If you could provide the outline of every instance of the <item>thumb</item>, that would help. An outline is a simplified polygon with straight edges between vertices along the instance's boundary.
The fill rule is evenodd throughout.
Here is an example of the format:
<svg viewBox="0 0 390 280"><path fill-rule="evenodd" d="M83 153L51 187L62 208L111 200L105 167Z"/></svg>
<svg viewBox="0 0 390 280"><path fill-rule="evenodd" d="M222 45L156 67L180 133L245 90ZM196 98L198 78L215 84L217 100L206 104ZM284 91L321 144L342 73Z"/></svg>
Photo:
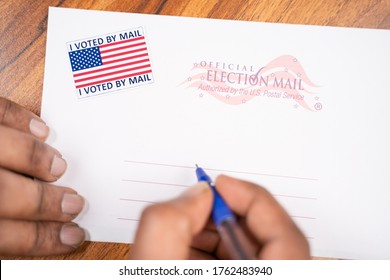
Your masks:
<svg viewBox="0 0 390 280"><path fill-rule="evenodd" d="M186 259L188 258L193 237L202 230L209 218L212 206L212 191L206 183L200 183L185 191L182 195L175 199L165 202L152 205L148 207L143 211L130 256L133 259Z"/></svg>

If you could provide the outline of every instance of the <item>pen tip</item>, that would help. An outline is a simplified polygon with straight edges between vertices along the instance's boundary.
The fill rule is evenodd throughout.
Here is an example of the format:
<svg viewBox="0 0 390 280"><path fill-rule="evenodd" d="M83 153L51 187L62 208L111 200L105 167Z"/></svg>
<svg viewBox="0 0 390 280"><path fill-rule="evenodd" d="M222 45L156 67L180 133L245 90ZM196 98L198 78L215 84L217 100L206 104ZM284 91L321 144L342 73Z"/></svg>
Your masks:
<svg viewBox="0 0 390 280"><path fill-rule="evenodd" d="M198 168L198 166L199 165L195 164L196 168Z"/></svg>

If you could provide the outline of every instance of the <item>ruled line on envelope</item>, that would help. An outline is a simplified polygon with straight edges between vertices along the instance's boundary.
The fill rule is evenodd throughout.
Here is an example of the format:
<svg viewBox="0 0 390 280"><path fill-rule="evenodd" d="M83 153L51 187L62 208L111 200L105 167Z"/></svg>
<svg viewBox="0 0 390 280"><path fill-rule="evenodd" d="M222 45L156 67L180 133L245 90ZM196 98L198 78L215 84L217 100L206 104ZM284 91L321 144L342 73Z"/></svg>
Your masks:
<svg viewBox="0 0 390 280"><path fill-rule="evenodd" d="M128 179L122 179L122 181L127 182L139 183L144 184L151 184L167 186L187 187L189 187L192 185L185 185L170 183L159 182L151 181L147 181ZM318 199L314 197L298 196L283 194L273 194L272 192L272 195L278 197L292 198L301 199L312 200L316 200Z"/></svg>
<svg viewBox="0 0 390 280"><path fill-rule="evenodd" d="M205 171L206 170L221 172L225 172L241 174L252 175L264 176L275 177L291 179L296 179L314 181L318 181L318 178L303 177L297 176L280 175L276 174L262 173L257 172L239 171L234 170L218 169L214 168L204 167ZM149 165L153 165L170 167L181 168L194 169L194 166L177 165L162 163L150 162L138 161L128 160L124 160L124 162L129 163L142 164Z"/></svg>
<svg viewBox="0 0 390 280"><path fill-rule="evenodd" d="M135 219L123 217L117 217L118 220L133 222L139 223L137 222L141 221L139 219ZM316 238L312 236L305 236L306 239L313 240Z"/></svg>
<svg viewBox="0 0 390 280"><path fill-rule="evenodd" d="M136 202L150 204L155 204L158 203L154 201L142 200L137 199L123 198L118 199L122 201L132 202ZM311 216L295 215L288 215L292 218L302 219L306 219L315 220L316 218Z"/></svg>
<svg viewBox="0 0 390 280"><path fill-rule="evenodd" d="M316 220L316 218L314 217L298 216L296 216L290 215L291 218L301 219L312 220ZM139 222L140 220L141 219L136 219L123 217L119 217L116 219L123 220L127 220Z"/></svg>
<svg viewBox="0 0 390 280"><path fill-rule="evenodd" d="M186 187L190 187L190 185L186 185L170 183L157 182L145 181L140 180L126 179L122 179L122 181L129 182L141 183L146 184L151 184L162 185L171 186Z"/></svg>

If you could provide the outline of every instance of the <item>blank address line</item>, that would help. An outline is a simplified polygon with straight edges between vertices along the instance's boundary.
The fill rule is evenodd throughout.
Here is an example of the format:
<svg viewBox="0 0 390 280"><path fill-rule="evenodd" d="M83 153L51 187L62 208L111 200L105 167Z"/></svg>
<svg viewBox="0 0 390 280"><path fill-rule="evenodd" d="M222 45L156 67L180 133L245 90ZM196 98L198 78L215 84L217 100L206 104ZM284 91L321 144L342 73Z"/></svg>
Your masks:
<svg viewBox="0 0 390 280"><path fill-rule="evenodd" d="M147 181L128 179L122 179L122 181L127 182L137 183L146 184L159 185L168 186L181 187L185 188L193 186L191 185L186 185L170 183L166 183L153 181ZM302 199L313 200L317 200L317 198L313 197L300 196L281 194L276 194L272 193L273 196L282 197L293 198ZM123 200L133 200L131 199L120 199ZM153 202L151 201L143 201L146 202Z"/></svg>
<svg viewBox="0 0 390 280"><path fill-rule="evenodd" d="M204 167L205 170L215 171L220 172L224 172L240 174L253 175L284 178L291 179L295 179L313 181L318 181L318 179L316 178L304 177L296 176L292 176L273 174L265 173L251 172L243 171L229 170L212 168ZM151 162L135 161L129 160L125 160L126 163L131 163L140 164L151 165L160 166L171 167L180 168L195 169L195 166L191 166L177 165L161 163Z"/></svg>

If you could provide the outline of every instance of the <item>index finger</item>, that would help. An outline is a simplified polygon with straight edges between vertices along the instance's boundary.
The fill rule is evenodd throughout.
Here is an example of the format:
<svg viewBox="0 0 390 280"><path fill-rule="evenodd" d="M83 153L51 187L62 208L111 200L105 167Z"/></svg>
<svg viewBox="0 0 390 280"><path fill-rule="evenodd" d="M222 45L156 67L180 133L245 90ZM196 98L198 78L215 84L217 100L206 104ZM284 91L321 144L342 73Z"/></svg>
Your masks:
<svg viewBox="0 0 390 280"><path fill-rule="evenodd" d="M11 101L4 98L0 97L0 124L32 135L41 140L46 139L49 133L49 129L45 122L33 113L25 109L21 106Z"/></svg>
<svg viewBox="0 0 390 280"><path fill-rule="evenodd" d="M262 247L258 255L259 259L306 259L310 257L309 248L307 241L302 233L287 213L270 193L265 189L255 184L222 175L217 178L215 184L218 191L235 213L244 218L248 228L257 240L261 243Z"/></svg>

